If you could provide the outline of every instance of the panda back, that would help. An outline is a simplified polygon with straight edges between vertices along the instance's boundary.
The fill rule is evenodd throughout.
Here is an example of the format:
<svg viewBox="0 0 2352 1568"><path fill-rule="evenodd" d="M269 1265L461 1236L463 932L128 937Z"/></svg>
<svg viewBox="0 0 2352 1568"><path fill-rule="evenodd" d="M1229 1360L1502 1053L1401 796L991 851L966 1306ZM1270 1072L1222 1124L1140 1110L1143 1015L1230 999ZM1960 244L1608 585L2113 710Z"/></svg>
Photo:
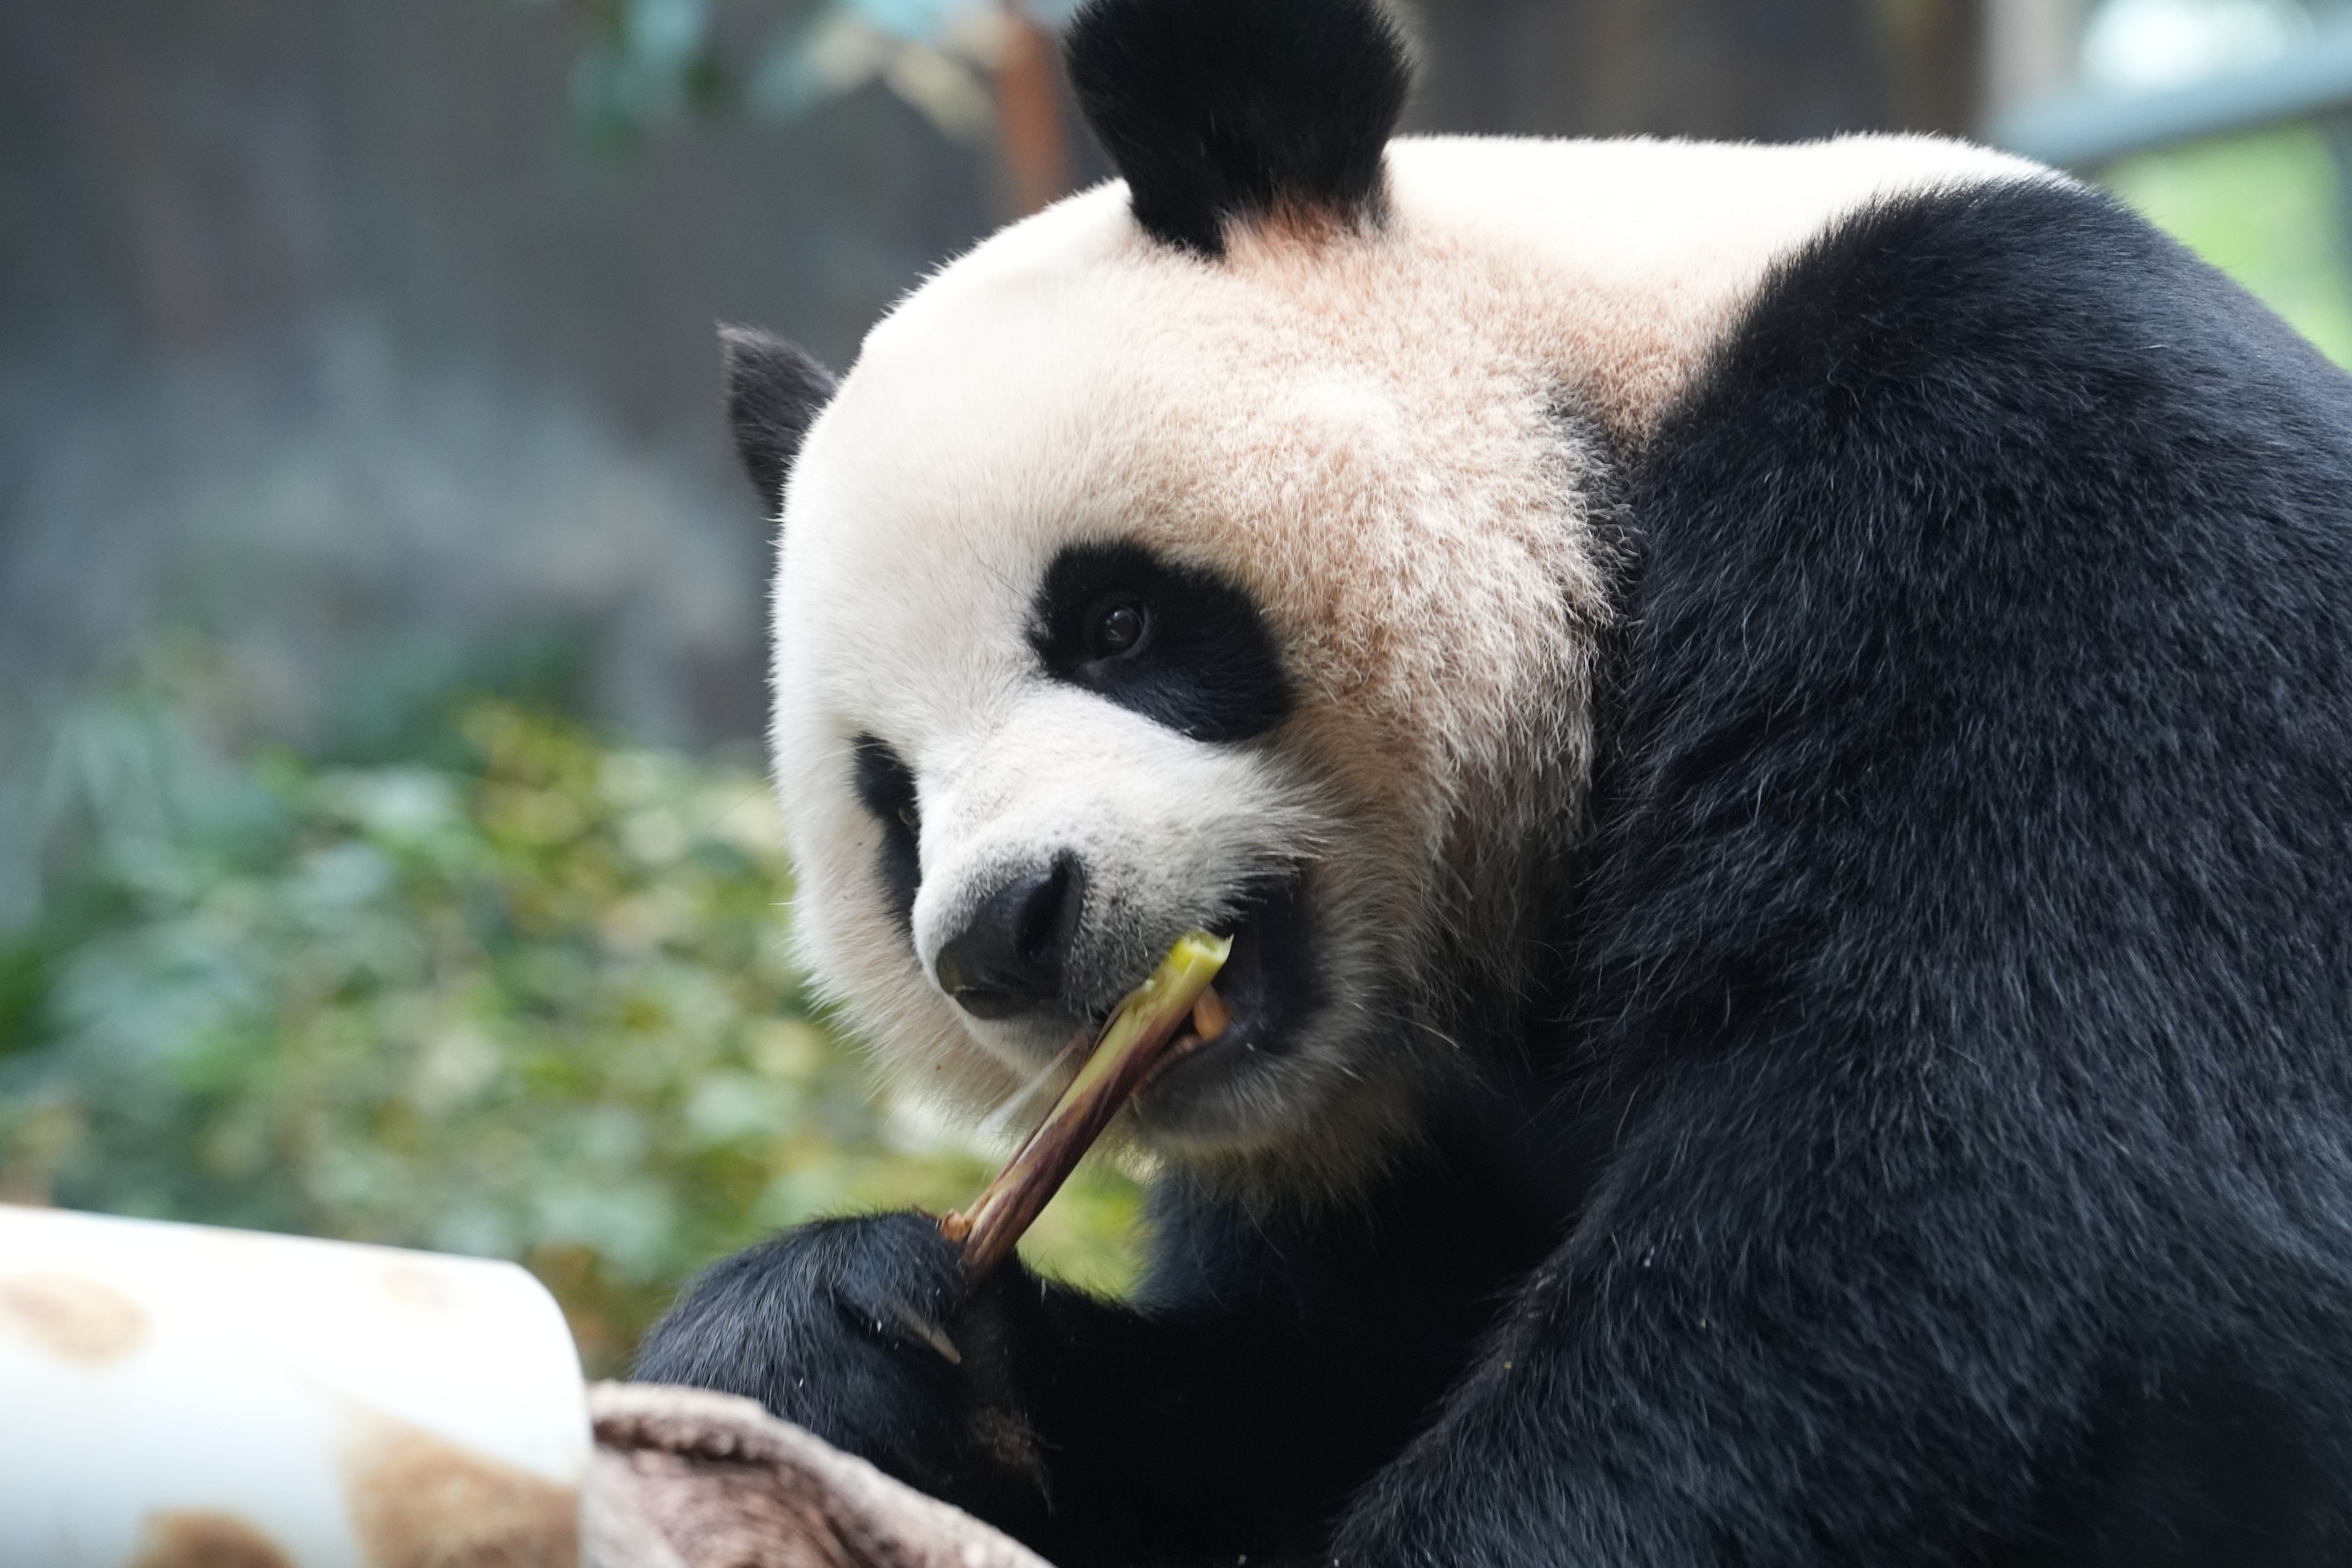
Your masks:
<svg viewBox="0 0 2352 1568"><path fill-rule="evenodd" d="M2352 961L2352 382L2221 275L2095 191L2050 181L1926 192L1867 206L1782 260L1662 423L1633 487L1636 547L1606 711L1587 973L1622 1058L1665 1063L1694 1042L1942 1084L1964 1141L2048 1140L2069 1162L2095 1150L2178 1185L2185 1161L2224 1170L2341 1168Z"/></svg>

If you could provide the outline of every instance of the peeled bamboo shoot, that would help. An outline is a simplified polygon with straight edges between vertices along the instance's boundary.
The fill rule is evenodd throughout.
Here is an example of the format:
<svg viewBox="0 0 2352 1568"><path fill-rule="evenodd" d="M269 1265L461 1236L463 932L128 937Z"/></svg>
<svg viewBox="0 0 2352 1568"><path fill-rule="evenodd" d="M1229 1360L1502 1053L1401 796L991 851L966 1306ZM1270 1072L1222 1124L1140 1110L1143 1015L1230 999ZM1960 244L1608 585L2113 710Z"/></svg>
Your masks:
<svg viewBox="0 0 2352 1568"><path fill-rule="evenodd" d="M983 1275L1005 1257L1120 1108L1166 1058L1181 1026L1202 1003L1194 1039L1213 1038L1225 1028L1231 1013L1209 986L1231 952L1231 940L1195 931L1181 937L1153 974L1121 1003L1068 1086L1000 1173L968 1208L944 1216L941 1232L961 1246L972 1276Z"/></svg>

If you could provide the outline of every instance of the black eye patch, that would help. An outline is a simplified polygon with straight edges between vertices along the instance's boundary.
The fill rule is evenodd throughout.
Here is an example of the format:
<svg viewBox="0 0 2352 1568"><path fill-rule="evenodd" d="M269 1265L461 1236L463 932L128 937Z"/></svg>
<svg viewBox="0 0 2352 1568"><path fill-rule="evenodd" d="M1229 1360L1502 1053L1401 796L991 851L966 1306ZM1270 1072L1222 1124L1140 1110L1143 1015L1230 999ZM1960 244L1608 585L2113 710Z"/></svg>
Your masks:
<svg viewBox="0 0 2352 1568"><path fill-rule="evenodd" d="M890 745L870 734L861 734L853 741L853 787L858 800L882 827L882 837L877 864L890 916L903 928L911 929L911 909L920 884L919 831L915 775Z"/></svg>
<svg viewBox="0 0 2352 1568"><path fill-rule="evenodd" d="M1274 636L1257 605L1244 590L1213 571L1170 562L1131 542L1068 545L1049 564L1037 593L1030 635L1033 647L1053 678L1084 689L1192 739L1214 742L1244 740L1272 730L1291 713L1295 699Z"/></svg>

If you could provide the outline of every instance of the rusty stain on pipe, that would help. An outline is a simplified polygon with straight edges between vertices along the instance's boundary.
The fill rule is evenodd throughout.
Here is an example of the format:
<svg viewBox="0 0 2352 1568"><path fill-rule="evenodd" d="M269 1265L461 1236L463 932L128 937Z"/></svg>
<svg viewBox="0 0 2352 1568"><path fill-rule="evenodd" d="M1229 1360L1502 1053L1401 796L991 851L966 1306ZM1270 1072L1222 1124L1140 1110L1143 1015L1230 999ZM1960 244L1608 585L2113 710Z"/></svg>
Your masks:
<svg viewBox="0 0 2352 1568"><path fill-rule="evenodd" d="M68 1361L96 1365L127 1355L142 1344L150 1330L146 1312L120 1291L98 1280L66 1273L43 1271L0 1276L0 1323L49 1353Z"/></svg>
<svg viewBox="0 0 2352 1568"><path fill-rule="evenodd" d="M340 1463L352 1524L370 1568L572 1568L579 1556L579 1500L575 1489L487 1457L380 1413L352 1411L353 1431Z"/></svg>
<svg viewBox="0 0 2352 1568"><path fill-rule="evenodd" d="M128 1568L298 1568L291 1558L264 1532L232 1514L202 1510L157 1510L146 1515L138 1552Z"/></svg>

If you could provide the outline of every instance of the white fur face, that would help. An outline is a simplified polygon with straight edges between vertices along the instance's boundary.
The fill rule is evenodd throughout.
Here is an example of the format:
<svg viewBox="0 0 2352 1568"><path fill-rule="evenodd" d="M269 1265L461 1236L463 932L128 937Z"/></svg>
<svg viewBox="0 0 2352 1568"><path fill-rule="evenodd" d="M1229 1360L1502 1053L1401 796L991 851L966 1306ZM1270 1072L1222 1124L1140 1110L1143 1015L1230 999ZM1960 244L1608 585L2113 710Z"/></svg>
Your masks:
<svg viewBox="0 0 2352 1568"><path fill-rule="evenodd" d="M1602 497L1612 453L1631 453L1776 257L1881 191L1985 175L1991 158L1945 143L1878 139L1769 151L1631 143L1395 143L1390 153L1392 218L1376 233L1275 230L1234 236L1220 261L1177 253L1138 232L1118 184L1087 193L1003 233L925 285L878 327L803 446L788 488L777 598L775 759L800 878L799 930L818 973L906 1077L977 1110L1026 1089L1191 927L1238 927L1264 977L1229 1036L1176 1063L1138 1100L1134 1131L1160 1152L1211 1168L1343 1175L1400 1131L1473 1000L1513 993L1534 917L1576 835L1590 759L1590 666L1608 612ZM1290 698L1280 722L1238 738L1195 738L1052 670L1036 643L1042 591L1058 559L1091 546L1120 546L1226 585L1262 617ZM939 955L995 889L1064 859L1084 864L1083 890L1057 995L1015 1016L975 1017L940 989ZM902 921L883 868L889 827L856 788L859 745L886 747L913 776L919 886Z"/></svg>

